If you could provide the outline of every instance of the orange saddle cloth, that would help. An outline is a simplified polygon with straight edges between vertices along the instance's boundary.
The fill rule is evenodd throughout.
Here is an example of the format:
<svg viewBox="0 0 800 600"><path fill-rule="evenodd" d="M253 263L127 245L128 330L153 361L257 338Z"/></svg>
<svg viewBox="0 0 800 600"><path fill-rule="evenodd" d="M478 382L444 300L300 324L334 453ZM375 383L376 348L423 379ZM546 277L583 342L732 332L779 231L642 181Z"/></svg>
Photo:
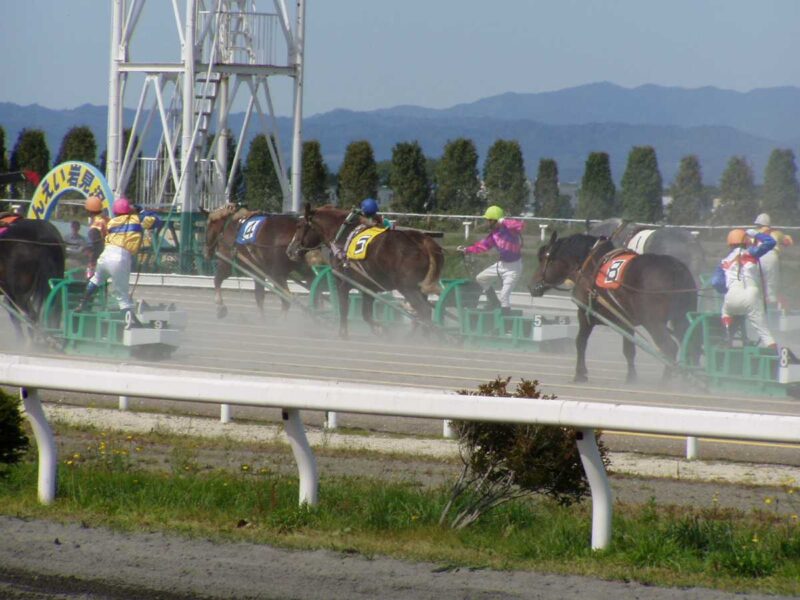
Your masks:
<svg viewBox="0 0 800 600"><path fill-rule="evenodd" d="M614 251L605 256L595 278L596 287L600 288L615 290L619 288L622 284L625 272L632 259L639 255L632 251L623 250L621 251Z"/></svg>

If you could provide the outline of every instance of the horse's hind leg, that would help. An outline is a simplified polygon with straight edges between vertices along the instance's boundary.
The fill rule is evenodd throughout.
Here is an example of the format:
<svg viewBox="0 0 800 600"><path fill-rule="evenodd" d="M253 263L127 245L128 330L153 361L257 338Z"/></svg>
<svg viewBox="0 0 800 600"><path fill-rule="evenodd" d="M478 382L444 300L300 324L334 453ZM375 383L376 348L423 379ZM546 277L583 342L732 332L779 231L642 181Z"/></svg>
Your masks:
<svg viewBox="0 0 800 600"><path fill-rule="evenodd" d="M575 341L577 354L575 375L573 380L576 382L584 382L588 381L588 371L586 367L585 356L588 343L588 339L594 326L591 322L585 311L581 310L578 312L579 330Z"/></svg>
<svg viewBox="0 0 800 600"><path fill-rule="evenodd" d="M413 324L412 334L416 332L417 328L420 323L424 324L423 333L427 335L432 330L431 316L432 312L432 308L425 295L419 288L414 288L410 290L401 290L403 295L416 313L417 317Z"/></svg>
<svg viewBox="0 0 800 600"><path fill-rule="evenodd" d="M635 368L635 363L636 347L632 340L627 337L623 336L623 351L627 364L627 370L626 383L634 383L637 379L637 374ZM630 329L625 331L632 336L634 332Z"/></svg>
<svg viewBox="0 0 800 600"><path fill-rule="evenodd" d="M362 317L369 326L373 334L378 335L383 335L383 327L374 321L374 305L375 299L370 295L362 293Z"/></svg>
<svg viewBox="0 0 800 600"><path fill-rule="evenodd" d="M218 260L216 264L216 270L214 278L214 293L215 303L217 307L216 312L217 318L221 319L227 315L228 311L227 307L224 305L221 288L222 283L231 273L231 267L228 263L222 262Z"/></svg>

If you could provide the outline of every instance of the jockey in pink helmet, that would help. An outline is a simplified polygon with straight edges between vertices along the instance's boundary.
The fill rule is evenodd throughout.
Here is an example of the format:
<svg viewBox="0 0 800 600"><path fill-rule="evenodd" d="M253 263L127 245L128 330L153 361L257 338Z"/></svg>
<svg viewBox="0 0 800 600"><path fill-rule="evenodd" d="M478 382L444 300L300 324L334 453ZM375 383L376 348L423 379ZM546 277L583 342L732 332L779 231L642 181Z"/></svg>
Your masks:
<svg viewBox="0 0 800 600"><path fill-rule="evenodd" d="M150 229L157 224L157 217L147 216L142 219L127 198L120 196L112 204L113 217L108 223L104 250L98 259L96 269L86 288L86 292L76 310L80 312L86 310L94 293L100 285L110 278L112 282L112 289L120 308L125 314L126 323L128 327L139 324L133 313L134 304L129 294L129 282L132 256L138 252L143 240L144 229Z"/></svg>

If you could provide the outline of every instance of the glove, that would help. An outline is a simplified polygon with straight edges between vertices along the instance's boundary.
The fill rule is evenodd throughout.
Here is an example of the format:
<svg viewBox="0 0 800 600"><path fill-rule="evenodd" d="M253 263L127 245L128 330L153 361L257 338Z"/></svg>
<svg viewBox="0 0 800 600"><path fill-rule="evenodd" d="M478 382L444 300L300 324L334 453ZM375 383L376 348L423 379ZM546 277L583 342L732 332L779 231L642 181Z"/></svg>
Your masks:
<svg viewBox="0 0 800 600"><path fill-rule="evenodd" d="M504 223L505 219L506 218L501 218L496 222L500 225L502 225Z"/></svg>
<svg viewBox="0 0 800 600"><path fill-rule="evenodd" d="M753 228L746 230L746 234L751 238L755 238L755 237L759 232L757 229Z"/></svg>
<svg viewBox="0 0 800 600"><path fill-rule="evenodd" d="M460 245L458 247L457 245L456 251L457 251L463 254L464 252L465 254L466 249L464 246Z"/></svg>

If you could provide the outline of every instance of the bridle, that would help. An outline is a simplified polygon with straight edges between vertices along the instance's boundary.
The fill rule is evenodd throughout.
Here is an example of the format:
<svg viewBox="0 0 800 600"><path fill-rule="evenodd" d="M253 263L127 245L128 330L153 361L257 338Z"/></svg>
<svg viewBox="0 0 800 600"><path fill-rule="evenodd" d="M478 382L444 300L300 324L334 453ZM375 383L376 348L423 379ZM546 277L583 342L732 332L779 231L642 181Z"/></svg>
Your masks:
<svg viewBox="0 0 800 600"><path fill-rule="evenodd" d="M551 285L547 283L547 271L550 265L551 260L551 256L553 249L552 245L548 245L543 257L544 261L541 271L542 276L541 281L537 282L534 287L543 288L543 290L552 289L559 291L570 291L572 289L560 287L560 284ZM570 279L569 274L564 281Z"/></svg>
<svg viewBox="0 0 800 600"><path fill-rule="evenodd" d="M305 231L299 240L292 239L292 243L297 242L295 249L298 253L305 253L319 249L324 246L330 247L330 243L325 240L324 234L317 224L312 220L311 216L307 217L304 216L299 219L304 222L306 227L318 234L320 241L320 243L315 246L305 246L302 244L303 240L306 236ZM295 239L297 236L297 231L295 234Z"/></svg>

